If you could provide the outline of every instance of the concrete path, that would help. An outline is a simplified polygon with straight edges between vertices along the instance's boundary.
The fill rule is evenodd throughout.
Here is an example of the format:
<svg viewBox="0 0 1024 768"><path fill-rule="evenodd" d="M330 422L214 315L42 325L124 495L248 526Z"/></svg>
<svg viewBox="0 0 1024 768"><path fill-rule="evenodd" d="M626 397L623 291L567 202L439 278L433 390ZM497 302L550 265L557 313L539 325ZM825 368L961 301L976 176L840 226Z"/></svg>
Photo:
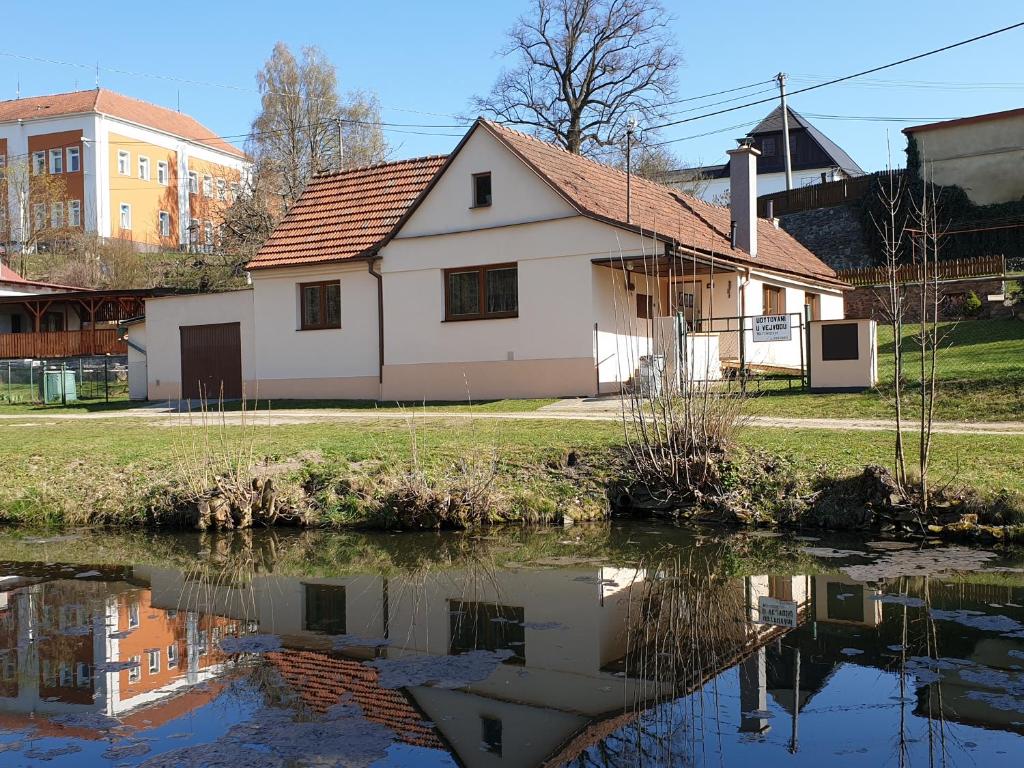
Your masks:
<svg viewBox="0 0 1024 768"><path fill-rule="evenodd" d="M621 419L621 406L618 398L583 398L557 401L536 411L516 412L461 412L432 409L341 409L325 408L289 409L242 413L234 411L206 415L209 424L239 425L243 424L284 425L323 423L347 423L362 424L386 421L443 421L456 422L477 419L502 420L538 420L615 421ZM6 414L0 413L0 426L27 427L48 423L135 419L147 420L155 426L173 426L190 423L201 424L204 416L197 412L188 413L187 408L170 407L165 403L112 411L78 412L58 412L47 411ZM823 429L841 431L891 431L894 425L887 420L778 417L771 416L747 416L744 421L750 426L789 429ZM935 433L955 434L1024 435L1024 422L971 423L967 422L935 422ZM908 431L914 431L914 424L907 424Z"/></svg>

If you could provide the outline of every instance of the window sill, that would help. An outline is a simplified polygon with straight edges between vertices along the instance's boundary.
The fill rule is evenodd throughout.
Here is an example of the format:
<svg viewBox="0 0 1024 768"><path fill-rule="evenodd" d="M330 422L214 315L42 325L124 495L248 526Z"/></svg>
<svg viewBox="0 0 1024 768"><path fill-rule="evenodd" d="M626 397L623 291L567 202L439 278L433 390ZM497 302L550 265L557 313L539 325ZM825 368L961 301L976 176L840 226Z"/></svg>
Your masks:
<svg viewBox="0 0 1024 768"><path fill-rule="evenodd" d="M447 317L442 320L443 323L462 322L467 322L487 320L518 319L518 313L510 313L508 314L499 314L479 316L457 317Z"/></svg>
<svg viewBox="0 0 1024 768"><path fill-rule="evenodd" d="M469 206L469 210L485 209L492 207L492 203L483 204L473 205Z"/></svg>
<svg viewBox="0 0 1024 768"><path fill-rule="evenodd" d="M311 332L320 331L341 330L342 326L337 326L309 327L301 327L295 331L297 332Z"/></svg>

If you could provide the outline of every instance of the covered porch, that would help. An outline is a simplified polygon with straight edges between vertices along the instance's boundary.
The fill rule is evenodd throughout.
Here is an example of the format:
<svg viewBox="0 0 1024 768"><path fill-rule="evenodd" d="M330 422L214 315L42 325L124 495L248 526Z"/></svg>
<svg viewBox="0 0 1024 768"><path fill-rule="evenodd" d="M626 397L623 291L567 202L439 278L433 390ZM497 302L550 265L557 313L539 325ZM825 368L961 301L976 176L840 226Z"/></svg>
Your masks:
<svg viewBox="0 0 1024 768"><path fill-rule="evenodd" d="M43 294L0 296L0 359L44 359L102 355L122 355L127 353L127 343L120 338L117 323L144 314L144 299L154 293L148 288L103 291L73 291Z"/></svg>

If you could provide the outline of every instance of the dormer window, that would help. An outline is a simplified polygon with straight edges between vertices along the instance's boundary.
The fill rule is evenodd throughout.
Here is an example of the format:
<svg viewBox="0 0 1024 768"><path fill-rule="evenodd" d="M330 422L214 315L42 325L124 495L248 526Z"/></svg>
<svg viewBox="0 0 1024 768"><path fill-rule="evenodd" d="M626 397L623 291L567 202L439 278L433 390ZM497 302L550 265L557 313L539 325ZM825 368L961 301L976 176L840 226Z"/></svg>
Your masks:
<svg viewBox="0 0 1024 768"><path fill-rule="evenodd" d="M491 206L492 202L491 174L488 172L473 175L473 207L475 208Z"/></svg>

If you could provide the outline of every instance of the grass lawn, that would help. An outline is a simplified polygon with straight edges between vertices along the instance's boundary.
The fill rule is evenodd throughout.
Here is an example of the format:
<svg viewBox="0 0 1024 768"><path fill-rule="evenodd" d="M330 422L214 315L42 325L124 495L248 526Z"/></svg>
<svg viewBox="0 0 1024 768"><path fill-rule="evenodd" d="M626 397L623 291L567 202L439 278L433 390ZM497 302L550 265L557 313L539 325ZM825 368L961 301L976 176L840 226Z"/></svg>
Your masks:
<svg viewBox="0 0 1024 768"><path fill-rule="evenodd" d="M939 398L936 408L938 418L944 420L985 421L1024 420L1024 322L1016 320L979 320L944 324L945 345L938 353ZM890 393L893 379L893 337L891 327L879 325L878 354L880 384L878 390L853 394L812 394L788 388L785 383L769 384L748 405L748 412L754 414L801 417L888 418L894 415ZM917 402L913 390L920 380L920 355L914 351L914 338L919 326L909 325L904 328L904 349L905 407L911 415Z"/></svg>
<svg viewBox="0 0 1024 768"><path fill-rule="evenodd" d="M236 453L282 460L315 452L331 463L379 462L409 468L414 460L427 471L443 470L458 461L498 456L502 483L519 491L545 498L566 498L580 492L578 484L559 467L567 451L578 450L592 484L607 474L607 453L622 440L621 426L611 422L472 419L471 415L446 417L440 414L419 417L415 429L396 421L353 425L323 423L237 428L160 427L133 418L71 422L45 422L30 426L0 425L0 461L6 470L0 478L0 520L43 522L88 521L94 513L120 505L154 476L170 480L188 470L193 453ZM986 492L1007 488L1024 492L1024 437L979 435L936 435L932 475L934 482L974 486ZM893 441L888 433L748 428L740 433L742 443L794 456L809 473L821 467L842 474L860 471L868 463L889 464Z"/></svg>

